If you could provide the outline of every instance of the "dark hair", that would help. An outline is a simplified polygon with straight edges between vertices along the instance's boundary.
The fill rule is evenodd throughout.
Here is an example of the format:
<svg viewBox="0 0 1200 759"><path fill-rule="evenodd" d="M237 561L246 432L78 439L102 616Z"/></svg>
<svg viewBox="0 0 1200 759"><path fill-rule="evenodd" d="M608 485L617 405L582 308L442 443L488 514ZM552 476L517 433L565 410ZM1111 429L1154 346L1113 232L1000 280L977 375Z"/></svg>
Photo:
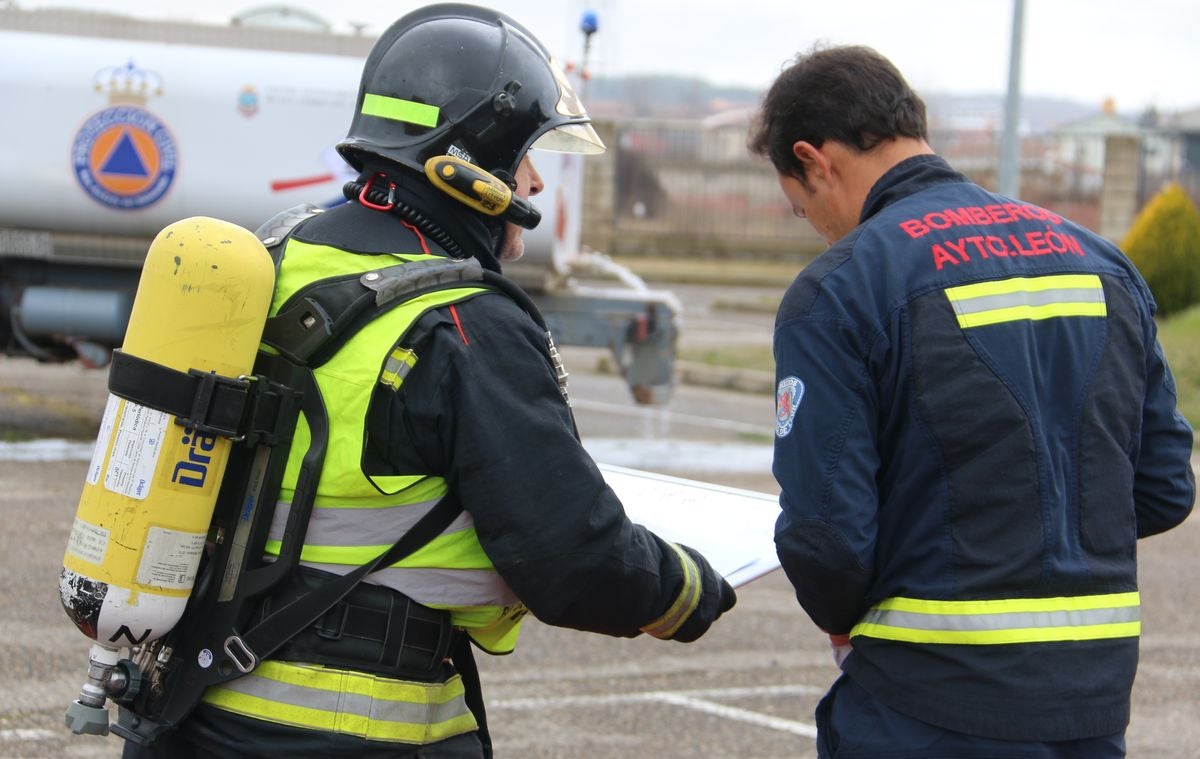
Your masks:
<svg viewBox="0 0 1200 759"><path fill-rule="evenodd" d="M778 77L767 93L749 136L748 147L755 154L767 157L778 171L804 181L804 165L793 155L792 146L798 141L806 141L819 148L829 139L865 152L888 140L898 137L927 139L925 105L890 61L872 49L864 46L841 46L822 49L818 47L798 56Z"/></svg>

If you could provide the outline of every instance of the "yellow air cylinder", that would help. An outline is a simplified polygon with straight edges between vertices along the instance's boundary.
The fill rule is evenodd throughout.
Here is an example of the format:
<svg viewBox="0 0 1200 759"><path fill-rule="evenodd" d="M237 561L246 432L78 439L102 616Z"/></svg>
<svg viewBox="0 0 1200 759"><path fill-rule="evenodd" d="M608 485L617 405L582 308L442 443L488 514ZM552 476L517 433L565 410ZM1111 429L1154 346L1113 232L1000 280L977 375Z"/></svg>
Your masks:
<svg viewBox="0 0 1200 759"><path fill-rule="evenodd" d="M114 648L149 642L168 632L180 618L193 586L232 441L179 425L171 415L110 395L66 550L60 581L60 595L65 610L82 632L103 646ZM193 369L234 377L251 373L274 288L274 267L268 252L252 233L234 224L197 216L164 227L148 249L122 351L183 372Z"/></svg>

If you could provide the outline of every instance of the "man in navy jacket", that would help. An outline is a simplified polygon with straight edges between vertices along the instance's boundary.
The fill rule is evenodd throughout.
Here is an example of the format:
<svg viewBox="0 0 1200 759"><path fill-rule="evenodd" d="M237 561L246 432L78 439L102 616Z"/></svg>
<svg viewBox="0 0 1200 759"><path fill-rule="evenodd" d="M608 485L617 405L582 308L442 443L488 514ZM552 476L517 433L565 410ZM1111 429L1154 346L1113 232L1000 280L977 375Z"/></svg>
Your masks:
<svg viewBox="0 0 1200 759"><path fill-rule="evenodd" d="M1193 505L1192 430L1176 408L1175 384L1156 338L1153 298L1133 265L1109 242L1049 210L987 192L950 168L927 144L924 105L889 61L866 47L813 50L782 73L768 92L750 146L771 161L796 215L807 219L831 246L792 283L776 320L777 420L774 472L783 490L775 543L804 610L834 641L844 673L817 709L820 757L1122 757L1140 631L1135 541L1182 523Z"/></svg>

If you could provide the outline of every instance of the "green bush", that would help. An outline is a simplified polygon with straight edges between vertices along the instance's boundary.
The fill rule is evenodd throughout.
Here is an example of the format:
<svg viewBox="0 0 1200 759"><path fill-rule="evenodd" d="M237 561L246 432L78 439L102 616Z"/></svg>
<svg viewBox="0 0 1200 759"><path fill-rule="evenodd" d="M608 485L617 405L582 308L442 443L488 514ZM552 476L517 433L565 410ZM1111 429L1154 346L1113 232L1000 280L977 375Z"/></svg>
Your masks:
<svg viewBox="0 0 1200 759"><path fill-rule="evenodd" d="M1196 429L1200 424L1200 305L1161 321L1158 334L1163 350L1176 382L1179 409ZM1196 442L1200 445L1200 436Z"/></svg>
<svg viewBox="0 0 1200 759"><path fill-rule="evenodd" d="M1169 184L1149 201L1135 220L1122 245L1124 251L1143 275L1158 305L1160 314L1165 315L1180 311L1200 302L1200 214L1184 190L1178 184Z"/></svg>

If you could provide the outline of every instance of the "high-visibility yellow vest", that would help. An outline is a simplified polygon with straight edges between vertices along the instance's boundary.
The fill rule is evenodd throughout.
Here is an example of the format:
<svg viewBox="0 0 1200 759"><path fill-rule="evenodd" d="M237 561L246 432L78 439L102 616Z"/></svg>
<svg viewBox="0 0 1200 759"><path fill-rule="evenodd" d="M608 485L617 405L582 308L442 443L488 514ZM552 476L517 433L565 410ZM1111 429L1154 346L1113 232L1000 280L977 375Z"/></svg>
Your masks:
<svg viewBox="0 0 1200 759"><path fill-rule="evenodd" d="M419 358L401 341L418 319L430 309L458 303L490 289L466 285L418 295L379 315L351 337L329 360L313 370L328 416L329 442L300 559L304 566L344 575L384 552L447 493L446 480L419 472L393 476L368 475L362 468L367 413L373 393L380 384L397 391ZM204 702L247 716L300 727L350 734L373 740L429 743L476 729L476 722L464 703L462 682L457 675L445 683L414 683L318 665L265 661L249 674L206 692ZM449 611L452 624L462 628L485 650L503 654L513 649L526 610L494 568L479 543L470 514L463 512L437 538L398 562L375 570L365 580L389 587L426 606ZM292 239L288 240L279 269L271 315L275 315L293 294L314 283L436 257L418 254L363 255ZM298 422L267 545L267 553L277 556L302 460L312 436L303 416Z"/></svg>

